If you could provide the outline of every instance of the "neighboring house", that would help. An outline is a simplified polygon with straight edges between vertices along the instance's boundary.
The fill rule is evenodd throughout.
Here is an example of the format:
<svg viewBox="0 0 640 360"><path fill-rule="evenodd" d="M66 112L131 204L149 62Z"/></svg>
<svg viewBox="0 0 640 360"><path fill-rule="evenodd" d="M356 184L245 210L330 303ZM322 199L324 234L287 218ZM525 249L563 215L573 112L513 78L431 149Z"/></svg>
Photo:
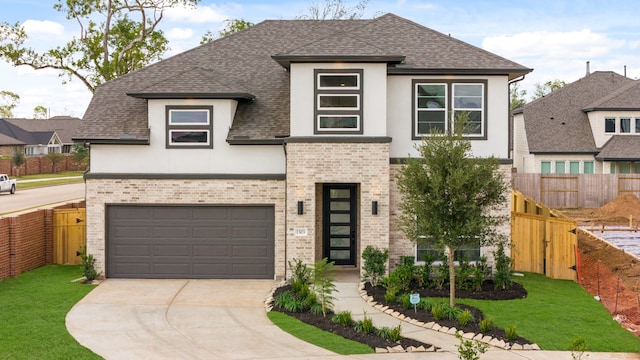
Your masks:
<svg viewBox="0 0 640 360"><path fill-rule="evenodd" d="M640 174L640 82L615 73L598 71L590 74L518 109L513 112L514 134L514 147L513 156L514 166L519 173L595 174L620 173L633 173Z"/></svg>
<svg viewBox="0 0 640 360"><path fill-rule="evenodd" d="M418 155L415 147L432 129L449 130L454 113L467 112L474 125L468 134L475 156L496 156L502 160L501 170L509 176L512 164L508 158L509 100L507 84L532 70L518 64L390 13L372 20L268 20L98 86L83 119L83 127L76 139L90 144L91 162L87 180L87 251L96 257L96 268L107 277L174 278L281 278L289 275L288 263L297 258L309 265L325 257L341 266L361 267L361 251L369 245L390 250L390 266L395 267L401 256L422 253L405 237L398 224L401 196L395 183L403 159ZM475 248L468 253L490 255L488 251Z"/></svg>
<svg viewBox="0 0 640 360"><path fill-rule="evenodd" d="M45 155L52 152L59 153L70 153L73 143L72 137L79 127L81 119L67 116L58 116L47 119L0 119L0 155L5 155L10 156L16 151L22 151L27 155Z"/></svg>

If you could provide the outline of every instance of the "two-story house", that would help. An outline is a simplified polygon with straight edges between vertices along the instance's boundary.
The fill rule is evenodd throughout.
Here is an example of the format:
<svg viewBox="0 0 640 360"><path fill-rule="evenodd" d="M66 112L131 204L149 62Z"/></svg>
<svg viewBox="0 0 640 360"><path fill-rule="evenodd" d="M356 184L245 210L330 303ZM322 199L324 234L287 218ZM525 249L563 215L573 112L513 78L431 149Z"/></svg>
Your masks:
<svg viewBox="0 0 640 360"><path fill-rule="evenodd" d="M599 71L590 74L514 111L514 145L513 160L518 172L527 173L582 174L640 173L640 81L631 79L610 71Z"/></svg>
<svg viewBox="0 0 640 360"><path fill-rule="evenodd" d="M72 138L80 125L81 119L75 117L63 116L56 116L48 119L34 119L16 118L4 119L0 118L0 155L10 156L16 151L20 151L29 156L45 155L49 153L60 153L67 154L71 153L73 142Z"/></svg>
<svg viewBox="0 0 640 360"><path fill-rule="evenodd" d="M165 278L286 278L288 262L296 258L310 264L325 257L341 266L361 267L361 252L367 245L389 249L392 267L402 255L419 255L419 249L405 237L398 226L400 194L394 182L404 158L419 155L414 146L435 127L446 132L457 112L466 112L476 125L469 134L475 156L496 156L502 160L502 170L509 174L513 162L508 158L509 101L508 84L531 70L521 65L392 14L369 20L268 20L121 77L98 87L84 116L82 133L76 139L90 144L91 162L87 180L87 251L96 257L96 267L108 277Z"/></svg>

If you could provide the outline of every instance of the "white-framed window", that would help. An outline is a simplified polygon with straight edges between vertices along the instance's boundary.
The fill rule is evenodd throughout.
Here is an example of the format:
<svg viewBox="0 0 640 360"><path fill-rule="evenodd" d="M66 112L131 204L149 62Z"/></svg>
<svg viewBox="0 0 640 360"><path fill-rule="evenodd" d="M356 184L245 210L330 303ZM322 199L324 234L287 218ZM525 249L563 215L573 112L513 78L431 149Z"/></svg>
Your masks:
<svg viewBox="0 0 640 360"><path fill-rule="evenodd" d="M565 161L555 161L555 173L558 174L565 174L566 172L566 165Z"/></svg>
<svg viewBox="0 0 640 360"><path fill-rule="evenodd" d="M585 161L583 165L584 169L583 172L585 174L594 174L595 170L594 165L594 161Z"/></svg>
<svg viewBox="0 0 640 360"><path fill-rule="evenodd" d="M541 161L541 168L540 172L543 174L550 174L551 172L551 162L549 161Z"/></svg>
<svg viewBox="0 0 640 360"><path fill-rule="evenodd" d="M580 172L580 162L578 161L570 161L569 164L569 173L572 174L579 174Z"/></svg>
<svg viewBox="0 0 640 360"><path fill-rule="evenodd" d="M462 116L467 116L467 124L464 135L470 139L486 139L486 108L487 98L486 81L471 81L413 80L413 113L412 138L416 140L429 135L434 131L441 133L448 131L454 126L455 120Z"/></svg>
<svg viewBox="0 0 640 360"><path fill-rule="evenodd" d="M640 134L640 118L635 118L635 133Z"/></svg>
<svg viewBox="0 0 640 360"><path fill-rule="evenodd" d="M331 69L327 70L315 69L315 119L314 134L362 134L362 81L363 71L359 69Z"/></svg>
<svg viewBox="0 0 640 360"><path fill-rule="evenodd" d="M167 148L213 148L213 143L212 139L213 131L213 106L166 106L167 137L166 144Z"/></svg>
<svg viewBox="0 0 640 360"><path fill-rule="evenodd" d="M630 133L631 131L631 118L620 118L620 132L623 133Z"/></svg>

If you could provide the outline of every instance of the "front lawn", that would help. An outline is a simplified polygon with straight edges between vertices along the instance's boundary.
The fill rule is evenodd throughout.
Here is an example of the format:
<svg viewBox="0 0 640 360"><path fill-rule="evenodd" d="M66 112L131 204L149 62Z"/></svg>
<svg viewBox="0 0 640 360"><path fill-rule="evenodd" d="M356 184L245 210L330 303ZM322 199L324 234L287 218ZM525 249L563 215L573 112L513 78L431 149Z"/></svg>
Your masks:
<svg viewBox="0 0 640 360"><path fill-rule="evenodd" d="M501 327L515 325L518 334L536 343L544 350L569 350L572 340L581 337L585 340L589 351L606 352L625 352L640 353L640 338L620 326L600 303L573 281L553 280L539 274L525 273L523 277L513 277L529 291L526 299L492 301L465 299L457 299L458 303L470 305L480 309L486 317L493 319L495 324Z"/></svg>
<svg viewBox="0 0 640 360"><path fill-rule="evenodd" d="M80 266L58 265L48 265L22 274L16 278L8 278L0 281L0 355L0 359L100 359L100 357L79 344L75 340L68 332L65 326L65 316L76 303L95 287L71 281L81 276Z"/></svg>

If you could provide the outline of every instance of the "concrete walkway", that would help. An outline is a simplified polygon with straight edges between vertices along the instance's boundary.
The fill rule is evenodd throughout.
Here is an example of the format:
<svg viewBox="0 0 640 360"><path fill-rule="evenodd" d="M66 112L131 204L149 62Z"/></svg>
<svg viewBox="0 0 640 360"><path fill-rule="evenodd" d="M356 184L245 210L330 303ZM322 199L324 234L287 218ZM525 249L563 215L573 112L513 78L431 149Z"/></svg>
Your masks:
<svg viewBox="0 0 640 360"><path fill-rule="evenodd" d="M457 359L456 346L458 342L455 337L402 322L403 336L417 339L440 347L443 351L428 353L377 354L342 356L304 342L284 332L271 323L265 314L264 301L274 285L274 281L246 280L138 280L110 279L105 281L74 306L66 318L67 329L78 342L106 359L256 359L307 359L330 360L344 359L361 360L404 359ZM373 318L376 327L399 325L399 320L368 305L359 295L357 274L343 273L336 280L338 290L335 311L349 310L357 320L365 313ZM539 360L572 359L570 352L524 351L509 351L493 348L481 359L524 359ZM591 353L587 359L605 360L640 359L640 355Z"/></svg>

